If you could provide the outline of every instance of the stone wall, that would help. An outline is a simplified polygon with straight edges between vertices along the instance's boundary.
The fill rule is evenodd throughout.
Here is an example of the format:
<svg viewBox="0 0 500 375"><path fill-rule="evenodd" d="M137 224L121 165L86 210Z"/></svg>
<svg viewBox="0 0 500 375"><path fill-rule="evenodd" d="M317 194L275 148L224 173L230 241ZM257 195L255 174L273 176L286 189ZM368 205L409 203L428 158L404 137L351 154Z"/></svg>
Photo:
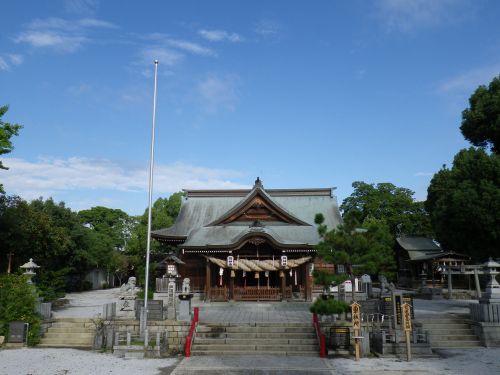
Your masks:
<svg viewBox="0 0 500 375"><path fill-rule="evenodd" d="M189 332L190 326L190 322L186 322L170 320L165 320L163 321L148 321L148 332L150 338L154 338L157 332L163 333L168 330L168 352L173 353L184 352L185 339ZM130 332L132 336L136 337L140 336L140 322L137 320L116 320L107 321L105 325L106 345L107 348L112 348L114 336L117 332L126 337L126 333Z"/></svg>

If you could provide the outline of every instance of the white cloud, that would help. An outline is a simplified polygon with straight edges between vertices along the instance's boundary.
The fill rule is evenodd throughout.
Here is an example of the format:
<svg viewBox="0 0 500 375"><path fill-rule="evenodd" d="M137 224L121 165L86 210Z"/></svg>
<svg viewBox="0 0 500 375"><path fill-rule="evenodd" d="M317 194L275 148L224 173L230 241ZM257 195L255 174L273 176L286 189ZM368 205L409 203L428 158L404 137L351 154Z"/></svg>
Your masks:
<svg viewBox="0 0 500 375"><path fill-rule="evenodd" d="M18 43L27 43L37 48L50 47L63 52L73 52L79 49L84 42L88 41L88 39L82 36L71 36L58 33L51 31L29 31L20 34L15 40Z"/></svg>
<svg viewBox="0 0 500 375"><path fill-rule="evenodd" d="M387 31L412 32L419 29L442 25L460 21L474 13L475 3L464 0L381 0L375 3L375 10L376 16L383 24Z"/></svg>
<svg viewBox="0 0 500 375"><path fill-rule="evenodd" d="M7 55L11 63L11 64L15 65L19 65L23 63L24 59L22 55L16 54L9 54Z"/></svg>
<svg viewBox="0 0 500 375"><path fill-rule="evenodd" d="M182 40L168 39L167 42L170 46L189 52L195 54L205 56L216 56L215 52L209 48L204 47L196 43L191 42Z"/></svg>
<svg viewBox="0 0 500 375"><path fill-rule="evenodd" d="M282 28L281 24L274 20L268 19L261 19L257 24L254 30L256 33L264 37L269 37L274 38L278 37L281 32Z"/></svg>
<svg viewBox="0 0 500 375"><path fill-rule="evenodd" d="M22 64L23 60L23 56L18 54L6 54L4 55L0 55L0 70L6 71L10 71L12 66L18 65Z"/></svg>
<svg viewBox="0 0 500 375"><path fill-rule="evenodd" d="M230 33L226 31L222 30L209 30L201 29L203 30L199 30L199 34L204 38L212 42L224 41L225 40L232 42L238 42L242 41L242 39L239 34L235 33Z"/></svg>
<svg viewBox="0 0 500 375"><path fill-rule="evenodd" d="M10 70L10 66L5 59L1 56L0 57L0 70L2 70L6 71Z"/></svg>
<svg viewBox="0 0 500 375"><path fill-rule="evenodd" d="M206 111L210 113L215 113L221 110L227 110L231 111L235 110L238 99L237 90L238 78L234 76L221 77L211 76L198 83L196 90L202 102L202 104Z"/></svg>
<svg viewBox="0 0 500 375"><path fill-rule="evenodd" d="M30 23L25 31L22 32L13 40L17 43L26 43L36 48L51 48L63 52L74 52L80 48L83 44L90 41L88 35L91 28L116 28L115 25L109 22L92 18L87 18L76 20L70 20L52 17L45 19L37 19Z"/></svg>
<svg viewBox="0 0 500 375"><path fill-rule="evenodd" d="M78 157L73 157L66 159L45 158L40 158L33 162L17 158L4 158L4 162L10 169L2 172L2 182L9 193L19 195L26 199L32 199L41 196L50 196L58 192L97 190L106 190L126 192L144 192L148 190L148 176L149 172L146 166L142 168L133 168L115 163L108 160L96 160ZM239 172L214 168L200 167L180 162L168 165L155 165L154 189L155 193L170 193L178 191L184 188L191 189L247 188L247 186L232 181L242 176Z"/></svg>
<svg viewBox="0 0 500 375"><path fill-rule="evenodd" d="M428 177L433 175L435 173L429 172L417 172L413 175L416 177Z"/></svg>
<svg viewBox="0 0 500 375"><path fill-rule="evenodd" d="M65 0L65 8L66 12L73 14L82 15L87 15L94 14L97 10L99 6L99 0Z"/></svg>
<svg viewBox="0 0 500 375"><path fill-rule="evenodd" d="M450 78L441 83L438 88L440 92L449 93L465 93L469 95L480 85L488 85L492 79L500 74L500 63L498 64L475 68Z"/></svg>

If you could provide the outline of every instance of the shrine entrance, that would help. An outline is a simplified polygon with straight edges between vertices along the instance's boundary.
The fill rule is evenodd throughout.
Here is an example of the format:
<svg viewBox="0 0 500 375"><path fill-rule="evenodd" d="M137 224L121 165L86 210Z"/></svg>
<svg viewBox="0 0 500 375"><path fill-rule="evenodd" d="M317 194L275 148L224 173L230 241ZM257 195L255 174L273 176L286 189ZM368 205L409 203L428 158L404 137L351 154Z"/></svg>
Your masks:
<svg viewBox="0 0 500 375"><path fill-rule="evenodd" d="M207 256L207 284L206 297L212 301L277 301L290 300L303 301L307 299L306 287L310 287L308 270L311 257L304 257L286 260L286 265L281 266L281 259L258 259L238 258L234 260L230 260Z"/></svg>

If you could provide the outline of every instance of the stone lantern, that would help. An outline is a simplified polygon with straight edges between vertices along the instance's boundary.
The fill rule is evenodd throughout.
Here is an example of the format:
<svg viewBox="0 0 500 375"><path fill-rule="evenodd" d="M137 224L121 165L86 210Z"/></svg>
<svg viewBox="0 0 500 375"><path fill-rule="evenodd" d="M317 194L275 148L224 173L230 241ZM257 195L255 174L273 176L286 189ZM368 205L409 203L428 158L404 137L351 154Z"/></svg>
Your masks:
<svg viewBox="0 0 500 375"><path fill-rule="evenodd" d="M41 268L35 263L34 263L32 258L30 258L29 262L26 263L19 267L21 268L25 270L25 271L23 274L28 276L28 280L27 282L28 284L32 284L32 280L31 280L34 275L36 275L35 271L33 271L37 268Z"/></svg>
<svg viewBox="0 0 500 375"><path fill-rule="evenodd" d="M483 294L481 300L480 298L480 303L500 303L500 284L497 282L496 277L499 273L500 265L499 263L495 261L491 257L488 261L483 264L485 270L484 274L489 275L490 279Z"/></svg>

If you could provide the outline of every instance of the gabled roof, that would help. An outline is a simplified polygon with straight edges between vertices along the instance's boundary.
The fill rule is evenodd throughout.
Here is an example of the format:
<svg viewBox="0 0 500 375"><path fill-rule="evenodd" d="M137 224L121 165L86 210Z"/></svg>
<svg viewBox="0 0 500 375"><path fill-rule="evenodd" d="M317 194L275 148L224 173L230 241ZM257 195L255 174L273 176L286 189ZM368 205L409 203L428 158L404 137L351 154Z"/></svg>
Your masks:
<svg viewBox="0 0 500 375"><path fill-rule="evenodd" d="M241 245L250 237L259 235L258 231L262 231L262 237L276 246L287 248L313 248L320 240L314 220L316 213L323 214L327 228L335 228L342 221L336 199L332 194L332 189L265 189L258 179L252 190L186 190L178 217L172 227L154 231L151 236L159 240L178 244L181 248L236 247Z"/></svg>
<svg viewBox="0 0 500 375"><path fill-rule="evenodd" d="M299 219L275 202L264 190L261 182L258 177L254 187L250 192L242 201L220 217L207 226L213 226L241 221L267 221L282 222L290 224L310 226L311 225Z"/></svg>
<svg viewBox="0 0 500 375"><path fill-rule="evenodd" d="M468 256L450 251L445 251L441 248L440 244L431 238L418 236L401 236L396 239L399 245L408 252L409 261L421 261L446 258L455 259L471 259Z"/></svg>

